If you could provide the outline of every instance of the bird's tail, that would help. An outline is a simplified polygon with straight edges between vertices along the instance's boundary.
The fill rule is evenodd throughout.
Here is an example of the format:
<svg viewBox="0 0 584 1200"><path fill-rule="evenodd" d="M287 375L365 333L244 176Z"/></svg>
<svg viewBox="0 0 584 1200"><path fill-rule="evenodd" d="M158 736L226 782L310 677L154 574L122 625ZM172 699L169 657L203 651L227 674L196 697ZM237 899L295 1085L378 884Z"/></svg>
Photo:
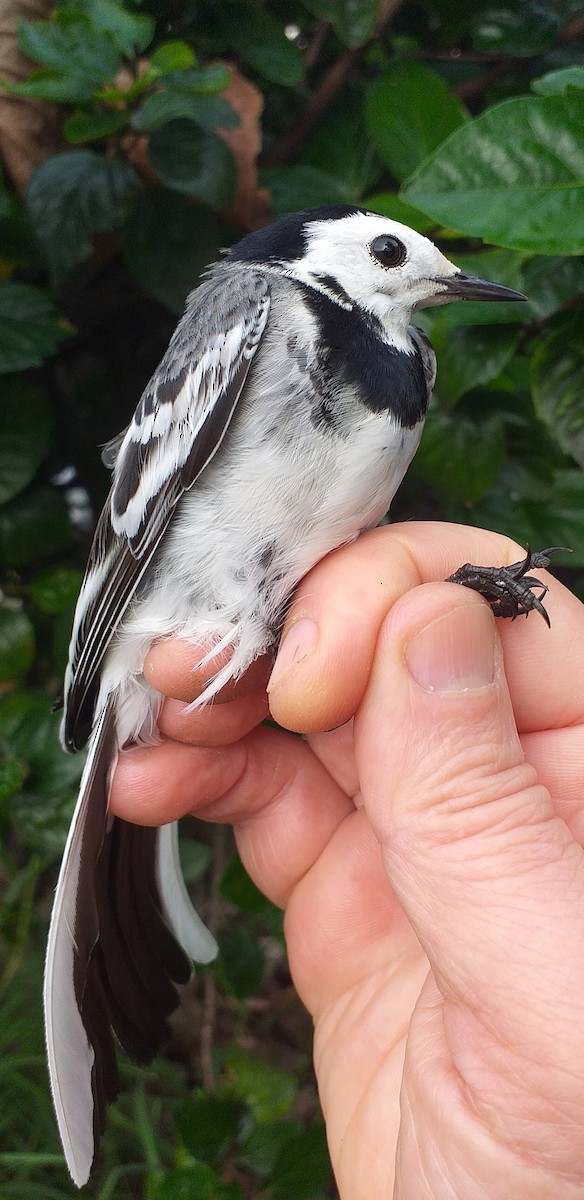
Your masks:
<svg viewBox="0 0 584 1200"><path fill-rule="evenodd" d="M149 1063L168 1034L167 1018L178 1005L177 986L191 977L191 959L208 963L216 954L216 943L191 906L179 866L175 825L160 830L135 826L107 814L110 781L118 751L113 702L108 702L96 722L56 889L47 948L44 995L47 1050L52 1093L65 1155L73 1181L81 1187L90 1175L104 1127L106 1106L118 1093L114 1034L129 1057L140 1063Z"/></svg>

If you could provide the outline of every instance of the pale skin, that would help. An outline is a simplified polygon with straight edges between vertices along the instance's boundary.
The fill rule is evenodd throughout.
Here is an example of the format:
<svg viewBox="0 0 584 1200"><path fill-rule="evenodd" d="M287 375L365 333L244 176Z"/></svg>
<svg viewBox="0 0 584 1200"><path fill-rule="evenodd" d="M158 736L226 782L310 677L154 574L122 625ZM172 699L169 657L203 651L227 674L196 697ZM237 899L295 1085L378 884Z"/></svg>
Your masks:
<svg viewBox="0 0 584 1200"><path fill-rule="evenodd" d="M333 1165L342 1200L582 1200L584 1188L584 605L548 575L551 631L538 616L496 621L477 594L440 581L463 563L512 563L523 551L501 536L471 528L419 523L374 530L321 562L300 585L288 618L269 698L271 714L282 727L307 733L307 741L259 724L267 714L265 661L225 701L197 714L184 711L205 681L193 667L200 652L170 639L152 647L146 666L149 681L168 697L161 716L162 745L123 752L114 780L110 807L124 818L155 825L192 811L204 819L233 823L245 868L268 897L285 907L289 960L297 990L315 1020L314 1058Z"/></svg>

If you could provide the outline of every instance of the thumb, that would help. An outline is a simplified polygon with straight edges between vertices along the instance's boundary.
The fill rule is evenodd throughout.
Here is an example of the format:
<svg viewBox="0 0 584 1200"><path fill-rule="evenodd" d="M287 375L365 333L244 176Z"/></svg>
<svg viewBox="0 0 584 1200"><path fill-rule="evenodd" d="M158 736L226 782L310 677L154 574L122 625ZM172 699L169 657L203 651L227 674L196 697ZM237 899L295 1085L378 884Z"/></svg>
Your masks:
<svg viewBox="0 0 584 1200"><path fill-rule="evenodd" d="M468 1048L470 1036L479 1066L482 1049L474 1022L491 1039L520 1049L530 1063L556 1065L558 1052L583 1056L582 1022L557 1021L559 1005L568 1019L569 996L584 995L584 865L582 852L554 811L550 796L524 758L507 689L501 646L491 611L472 594L445 584L429 584L412 590L394 605L381 629L368 690L355 720L355 742L364 806L379 841L388 878L429 958L440 993L449 1004L462 1043Z"/></svg>

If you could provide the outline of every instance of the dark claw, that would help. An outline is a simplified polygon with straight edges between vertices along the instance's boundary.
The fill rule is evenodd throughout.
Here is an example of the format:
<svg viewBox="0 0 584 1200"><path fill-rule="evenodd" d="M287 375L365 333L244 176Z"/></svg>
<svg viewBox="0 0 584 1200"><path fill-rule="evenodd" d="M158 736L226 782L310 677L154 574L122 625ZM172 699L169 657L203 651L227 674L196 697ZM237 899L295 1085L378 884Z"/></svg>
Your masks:
<svg viewBox="0 0 584 1200"><path fill-rule="evenodd" d="M532 554L528 546L525 559L506 567L481 567L467 563L450 576L447 581L471 588L476 591L486 599L496 617L506 617L514 619L519 615L526 615L535 610L541 615L549 628L550 624L549 616L542 602L549 588L535 577L527 574L530 569L545 569L549 565L550 555L567 549L562 547L554 547ZM534 589L539 589L538 596Z"/></svg>

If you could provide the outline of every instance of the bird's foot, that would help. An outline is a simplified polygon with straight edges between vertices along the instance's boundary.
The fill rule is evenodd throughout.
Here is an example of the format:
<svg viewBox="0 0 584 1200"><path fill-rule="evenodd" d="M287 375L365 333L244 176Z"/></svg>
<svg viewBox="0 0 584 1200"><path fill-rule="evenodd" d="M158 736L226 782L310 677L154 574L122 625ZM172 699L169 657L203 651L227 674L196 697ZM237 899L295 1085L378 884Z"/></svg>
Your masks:
<svg viewBox="0 0 584 1200"><path fill-rule="evenodd" d="M484 567L465 564L446 580L475 590L487 601L496 617L507 617L513 619L522 614L527 615L535 609L550 627L550 619L543 602L549 587L527 572L533 569L544 569L548 567L551 555L567 549L563 547L553 547L533 554L528 547L525 559L506 567Z"/></svg>

